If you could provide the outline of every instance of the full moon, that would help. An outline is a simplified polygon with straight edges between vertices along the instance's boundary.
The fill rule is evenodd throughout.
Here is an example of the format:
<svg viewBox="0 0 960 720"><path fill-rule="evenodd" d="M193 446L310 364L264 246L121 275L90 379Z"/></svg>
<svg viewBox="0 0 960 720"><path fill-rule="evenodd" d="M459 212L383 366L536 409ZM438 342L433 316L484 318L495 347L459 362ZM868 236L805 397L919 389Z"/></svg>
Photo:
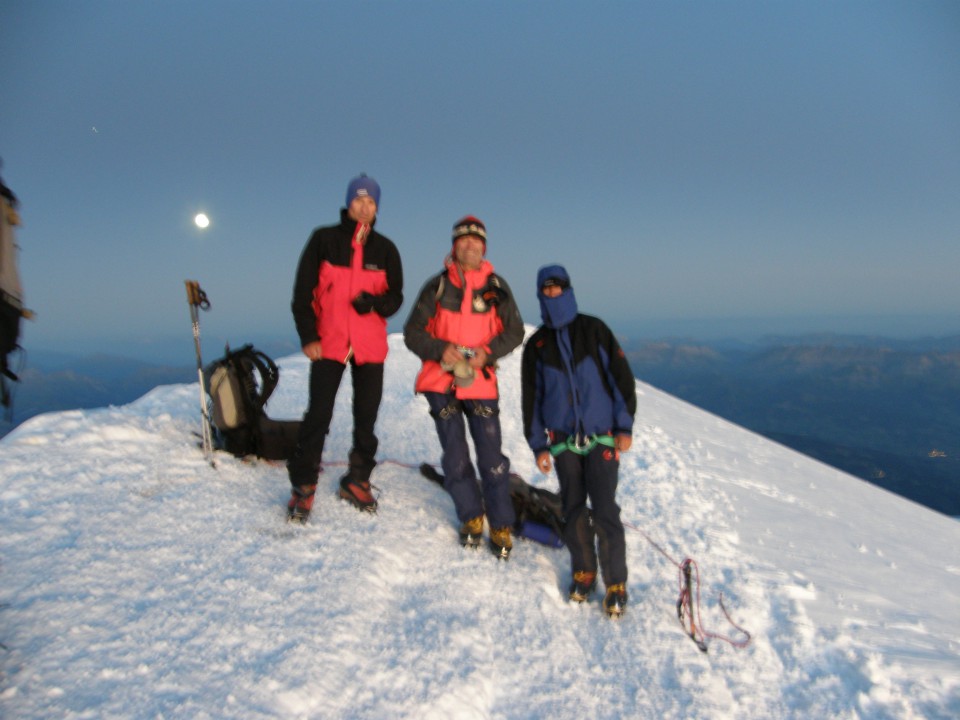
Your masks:
<svg viewBox="0 0 960 720"><path fill-rule="evenodd" d="M208 227L210 223L210 221L207 215L203 213L200 213L195 216L194 221L196 226L201 229L204 229Z"/></svg>

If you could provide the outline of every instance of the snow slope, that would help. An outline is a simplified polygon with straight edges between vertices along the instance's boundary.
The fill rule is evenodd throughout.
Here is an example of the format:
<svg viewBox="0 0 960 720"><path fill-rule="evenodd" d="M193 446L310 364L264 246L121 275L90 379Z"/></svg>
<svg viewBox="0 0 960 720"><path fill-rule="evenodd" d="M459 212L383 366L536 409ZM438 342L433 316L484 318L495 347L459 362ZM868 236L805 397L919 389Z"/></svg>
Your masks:
<svg viewBox="0 0 960 720"><path fill-rule="evenodd" d="M381 490L379 515L364 515L333 497L349 444L349 381L341 389L315 513L305 528L283 523L288 487L283 467L242 463L222 454L212 470L194 445L199 418L197 385L159 387L129 406L37 416L0 441L0 659L0 717L19 718L953 718L960 717L960 524L786 449L640 383L634 450L623 457L620 499L628 529L630 608L621 622L606 619L598 603L573 607L564 600L569 576L567 552L520 540L509 563L458 546L452 504L443 491L406 465L439 461L439 449L424 401L411 393L418 364L393 335L379 429L382 462L373 478ZM704 655L683 634L676 617L677 566L688 555L700 568L703 626L716 633L742 638L722 614L718 597L753 640L744 650L715 638ZM502 364L503 424L513 468L537 485L555 489L556 478L539 475L521 436L518 351ZM268 408L272 418L298 417L306 399L307 361L292 356L281 361L282 381Z"/></svg>

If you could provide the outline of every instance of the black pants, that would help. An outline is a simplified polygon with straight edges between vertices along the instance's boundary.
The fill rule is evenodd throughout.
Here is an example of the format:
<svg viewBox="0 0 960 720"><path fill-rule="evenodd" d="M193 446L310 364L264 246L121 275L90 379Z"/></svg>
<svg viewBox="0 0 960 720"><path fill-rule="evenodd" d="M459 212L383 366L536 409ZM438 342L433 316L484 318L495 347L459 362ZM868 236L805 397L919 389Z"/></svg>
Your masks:
<svg viewBox="0 0 960 720"><path fill-rule="evenodd" d="M311 363L309 388L310 392L309 405L300 428L297 447L287 464L291 484L295 486L316 484L320 469L325 440L331 423L335 401L346 365L332 360L324 359ZM374 430L382 396L384 364L380 363L357 364L351 360L351 371L353 390L353 446L350 452L350 473L355 481L367 481L376 464L375 459L378 443Z"/></svg>
<svg viewBox="0 0 960 720"><path fill-rule="evenodd" d="M596 572L598 561L606 587L627 581L627 573L624 529L615 497L618 481L619 459L613 448L598 444L585 456L568 450L556 456L554 462L560 485L563 512L566 522L563 538L570 552L573 571ZM586 508L589 499L592 510Z"/></svg>

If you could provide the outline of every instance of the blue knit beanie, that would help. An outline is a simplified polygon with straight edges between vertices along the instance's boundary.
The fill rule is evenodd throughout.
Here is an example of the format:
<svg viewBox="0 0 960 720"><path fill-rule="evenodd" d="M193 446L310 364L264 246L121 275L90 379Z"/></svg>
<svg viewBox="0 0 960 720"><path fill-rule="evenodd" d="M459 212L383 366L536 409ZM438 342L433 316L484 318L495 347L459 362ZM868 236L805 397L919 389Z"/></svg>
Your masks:
<svg viewBox="0 0 960 720"><path fill-rule="evenodd" d="M365 174L362 174L350 181L347 189L346 198L346 206L349 207L351 203L356 197L363 196L371 196L379 209L381 192L379 184L374 179L369 177Z"/></svg>

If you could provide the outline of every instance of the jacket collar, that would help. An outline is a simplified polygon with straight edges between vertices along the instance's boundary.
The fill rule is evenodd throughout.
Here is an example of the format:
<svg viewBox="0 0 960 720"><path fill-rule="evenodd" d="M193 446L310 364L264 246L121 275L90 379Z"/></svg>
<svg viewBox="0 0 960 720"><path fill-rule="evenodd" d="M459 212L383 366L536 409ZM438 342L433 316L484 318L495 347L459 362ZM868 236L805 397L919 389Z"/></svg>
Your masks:
<svg viewBox="0 0 960 720"><path fill-rule="evenodd" d="M444 263L447 273L453 283L458 287L464 287L464 272L451 253L445 257ZM474 280L470 284L471 287L479 287L486 283L486 278L493 273L494 269L493 265L485 258L477 270L469 271L465 273Z"/></svg>

